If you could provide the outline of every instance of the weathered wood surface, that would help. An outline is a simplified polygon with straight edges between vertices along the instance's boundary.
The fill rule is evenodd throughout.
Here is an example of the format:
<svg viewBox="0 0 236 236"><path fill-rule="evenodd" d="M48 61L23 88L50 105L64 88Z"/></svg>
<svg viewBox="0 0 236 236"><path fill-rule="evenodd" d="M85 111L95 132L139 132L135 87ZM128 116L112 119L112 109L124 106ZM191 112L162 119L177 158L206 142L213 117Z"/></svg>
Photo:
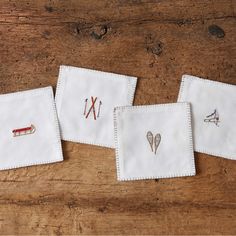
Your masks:
<svg viewBox="0 0 236 236"><path fill-rule="evenodd" d="M149 104L175 102L177 98L181 75L187 73L236 85L236 0L165 0L113 0L101 1L84 0L80 1L12 0L0 0L0 93L12 92L51 85L55 88L60 63L137 76L139 80L134 104ZM0 172L0 234L165 234L236 234L236 162L203 154L196 153L197 177L192 177L144 181L116 182L115 157L114 150L93 146L68 142L63 142L65 162L57 164L45 165Z"/></svg>

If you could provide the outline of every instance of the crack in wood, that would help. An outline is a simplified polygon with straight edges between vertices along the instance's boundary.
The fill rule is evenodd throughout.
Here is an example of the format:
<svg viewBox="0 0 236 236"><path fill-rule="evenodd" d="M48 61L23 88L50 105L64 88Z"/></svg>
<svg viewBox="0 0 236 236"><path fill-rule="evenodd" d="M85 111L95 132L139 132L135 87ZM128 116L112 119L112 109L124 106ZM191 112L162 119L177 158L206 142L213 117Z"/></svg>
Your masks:
<svg viewBox="0 0 236 236"><path fill-rule="evenodd" d="M125 24L132 25L142 24L149 23L156 23L171 24L180 25L178 26L193 24L199 22L215 20L220 20L231 19L235 20L236 16L232 15L228 15L224 16L216 17L194 18L186 18L188 19L182 18L178 19L174 18L173 19L169 18L163 19L160 18L154 19L145 18L140 20L141 19L129 19L119 20L109 21L109 25ZM1 25L2 24L11 25L17 24L15 25L44 25L55 26L59 26L63 24L78 24L78 22L74 21L61 21L58 23L54 23L49 21L51 17L46 17L49 19L43 23L36 22L19 22L17 19L15 22L9 21L6 20L7 16L5 16L4 20L0 20ZM79 29L81 30L88 29L100 25L105 25L107 21L102 21L94 23L95 22L88 22L84 23L85 19L83 19L83 23L82 24L86 26ZM38 17L36 16L28 16L27 19L34 18ZM39 18L40 22L41 22L41 18L39 16ZM12 19L12 16L8 17ZM54 17L53 20L55 19Z"/></svg>

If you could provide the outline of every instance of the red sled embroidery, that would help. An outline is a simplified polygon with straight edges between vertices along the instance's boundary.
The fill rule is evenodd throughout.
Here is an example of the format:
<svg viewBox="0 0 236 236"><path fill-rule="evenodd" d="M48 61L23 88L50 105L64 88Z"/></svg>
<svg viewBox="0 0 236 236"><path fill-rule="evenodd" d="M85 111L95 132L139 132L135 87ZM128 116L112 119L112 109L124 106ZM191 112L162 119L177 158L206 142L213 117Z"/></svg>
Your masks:
<svg viewBox="0 0 236 236"><path fill-rule="evenodd" d="M15 129L11 132L13 133L13 137L17 137L19 136L33 134L36 130L35 126L33 125L29 126L31 127L26 127L18 129Z"/></svg>

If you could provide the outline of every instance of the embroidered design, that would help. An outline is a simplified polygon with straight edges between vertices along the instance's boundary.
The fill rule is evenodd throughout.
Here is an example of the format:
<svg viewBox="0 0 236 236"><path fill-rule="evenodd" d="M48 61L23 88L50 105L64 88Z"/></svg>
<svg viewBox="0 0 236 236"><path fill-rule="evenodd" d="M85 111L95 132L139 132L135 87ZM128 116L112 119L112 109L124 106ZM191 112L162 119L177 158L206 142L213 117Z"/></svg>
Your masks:
<svg viewBox="0 0 236 236"><path fill-rule="evenodd" d="M33 125L29 126L31 127L19 128L21 129L15 129L12 131L13 135L13 137L17 137L19 136L33 134L36 130L35 126Z"/></svg>
<svg viewBox="0 0 236 236"><path fill-rule="evenodd" d="M86 115L87 105L88 99L85 99L85 104L84 111L84 115Z"/></svg>
<svg viewBox="0 0 236 236"><path fill-rule="evenodd" d="M219 126L218 123L220 122L219 118L219 114L216 109L215 109L213 113L205 117L207 118L203 120L205 121L203 122L209 122L213 123L217 126Z"/></svg>
<svg viewBox="0 0 236 236"><path fill-rule="evenodd" d="M100 115L100 111L102 103L100 100L99 105L97 117L101 116Z"/></svg>
<svg viewBox="0 0 236 236"><path fill-rule="evenodd" d="M157 149L158 148L161 141L161 135L159 133L155 135L155 138L153 135L151 131L148 131L146 136L151 148L151 151L155 153L156 155Z"/></svg>
<svg viewBox="0 0 236 236"><path fill-rule="evenodd" d="M95 97L91 96L91 105L87 113L87 109L88 101L87 97L85 100L84 115L86 119L87 119L91 112L94 114L93 115L94 120L95 120L100 117L102 103L100 100L99 103L98 108L96 113L96 105L97 97L93 98Z"/></svg>

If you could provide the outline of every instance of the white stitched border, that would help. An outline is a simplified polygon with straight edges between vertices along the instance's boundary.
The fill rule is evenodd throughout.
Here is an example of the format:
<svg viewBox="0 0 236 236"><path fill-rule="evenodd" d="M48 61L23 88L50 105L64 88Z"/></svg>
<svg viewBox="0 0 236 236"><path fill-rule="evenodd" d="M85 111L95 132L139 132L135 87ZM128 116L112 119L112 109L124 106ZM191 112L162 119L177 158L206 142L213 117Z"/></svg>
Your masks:
<svg viewBox="0 0 236 236"><path fill-rule="evenodd" d="M188 75L183 75L182 78L182 80L186 80L185 79L189 80L193 80L200 81L205 83L209 83L213 85L219 86L223 86L235 88L236 85L229 84L217 81L210 80L202 78L196 76Z"/></svg>
<svg viewBox="0 0 236 236"><path fill-rule="evenodd" d="M61 65L59 70L59 74L57 86L56 97L56 104L60 101L59 107L57 107L59 110L62 102L63 91L62 91L65 86L65 78L62 77L62 73L64 69L73 70L82 70L86 71L95 72L106 75L107 79L115 79L120 78L128 80L128 96L127 94L128 105L132 105L133 103L135 91L137 83L137 78L135 77L123 75L107 72L100 71L96 70L88 69L77 67L62 65ZM86 139L75 139L67 138L63 133L62 128L60 129L62 140L67 141L69 141L77 143L81 143L98 146L115 149L115 146L110 145L101 143L94 142L85 140ZM59 112L58 110L58 114L59 116Z"/></svg>
<svg viewBox="0 0 236 236"><path fill-rule="evenodd" d="M169 178L176 177L190 176L194 176L196 173L194 156L193 145L192 134L191 113L191 107L189 103L183 102L179 102L181 103L169 103L165 104L147 105L127 106L116 107L114 110L114 128L115 144L116 150L115 148L116 158L117 178L120 181L141 180L148 179ZM177 105L186 106L187 110L187 118L189 127L188 131L189 137L189 146L190 152L192 155L191 160L192 158L192 172L182 173L170 174L172 175L159 176L139 177L125 178L121 178L120 175L120 164L118 136L118 129L117 116L116 112L120 110L121 111L127 110L132 111L136 111L138 110L146 112L145 109L148 109L149 112L151 109L156 110L156 108L163 107L168 107L179 106Z"/></svg>
<svg viewBox="0 0 236 236"><path fill-rule="evenodd" d="M90 72L94 73L94 72L104 75L105 78L106 76L106 79L117 79L118 76L121 79L127 79L126 77L130 78L137 79L137 77L125 75L113 73L111 72L97 71L99 70L90 69L78 67L65 65L61 65L60 68L61 71L66 69L71 70L75 70L77 73L79 69L79 71Z"/></svg>
<svg viewBox="0 0 236 236"><path fill-rule="evenodd" d="M118 124L117 123L116 110L120 109L118 108L114 108L113 116L114 122L114 133L115 147L116 163L117 175L117 179L120 180L121 180L120 177L120 172L119 157L119 151L118 136L118 127L117 129Z"/></svg>
<svg viewBox="0 0 236 236"><path fill-rule="evenodd" d="M177 102L181 101L183 95L184 85L184 78L183 76L181 81L179 93L178 95Z"/></svg>
<svg viewBox="0 0 236 236"><path fill-rule="evenodd" d="M224 82L214 81L210 80L197 77L197 76L188 75L184 75L183 74L178 98L178 102L188 102L186 101L182 101L185 84L185 80L193 80L206 83L209 84L219 87L223 87L222 86L233 88L236 89L236 86L231 84L223 83ZM211 155L213 156L225 158L225 159L236 160L236 158L235 154L231 153L225 154L214 152L208 151L205 149L199 148L195 148L194 146L194 151Z"/></svg>
<svg viewBox="0 0 236 236"><path fill-rule="evenodd" d="M2 168L0 165L0 170L4 170L13 169L17 168L30 166L37 165L46 164L63 161L63 156L62 151L60 134L58 124L56 108L53 95L52 87L50 85L49 87L41 88L19 92L4 94L0 95L0 100L2 96L3 97L18 97L16 96L23 97L24 99L24 95L30 95L30 96L42 94L43 95L48 95L48 93L46 92L50 91L50 97L52 100L52 105L54 117L55 130L56 134L57 142L54 144L58 147L56 148L60 157L59 159L49 160L41 161L37 162L32 162L16 165L11 166Z"/></svg>
<svg viewBox="0 0 236 236"><path fill-rule="evenodd" d="M62 78L62 72L63 66L60 66L59 71L58 79L57 84L55 97L55 101L57 109L57 113L59 117L62 102L63 94L65 87L65 81L66 83L65 79Z"/></svg>

